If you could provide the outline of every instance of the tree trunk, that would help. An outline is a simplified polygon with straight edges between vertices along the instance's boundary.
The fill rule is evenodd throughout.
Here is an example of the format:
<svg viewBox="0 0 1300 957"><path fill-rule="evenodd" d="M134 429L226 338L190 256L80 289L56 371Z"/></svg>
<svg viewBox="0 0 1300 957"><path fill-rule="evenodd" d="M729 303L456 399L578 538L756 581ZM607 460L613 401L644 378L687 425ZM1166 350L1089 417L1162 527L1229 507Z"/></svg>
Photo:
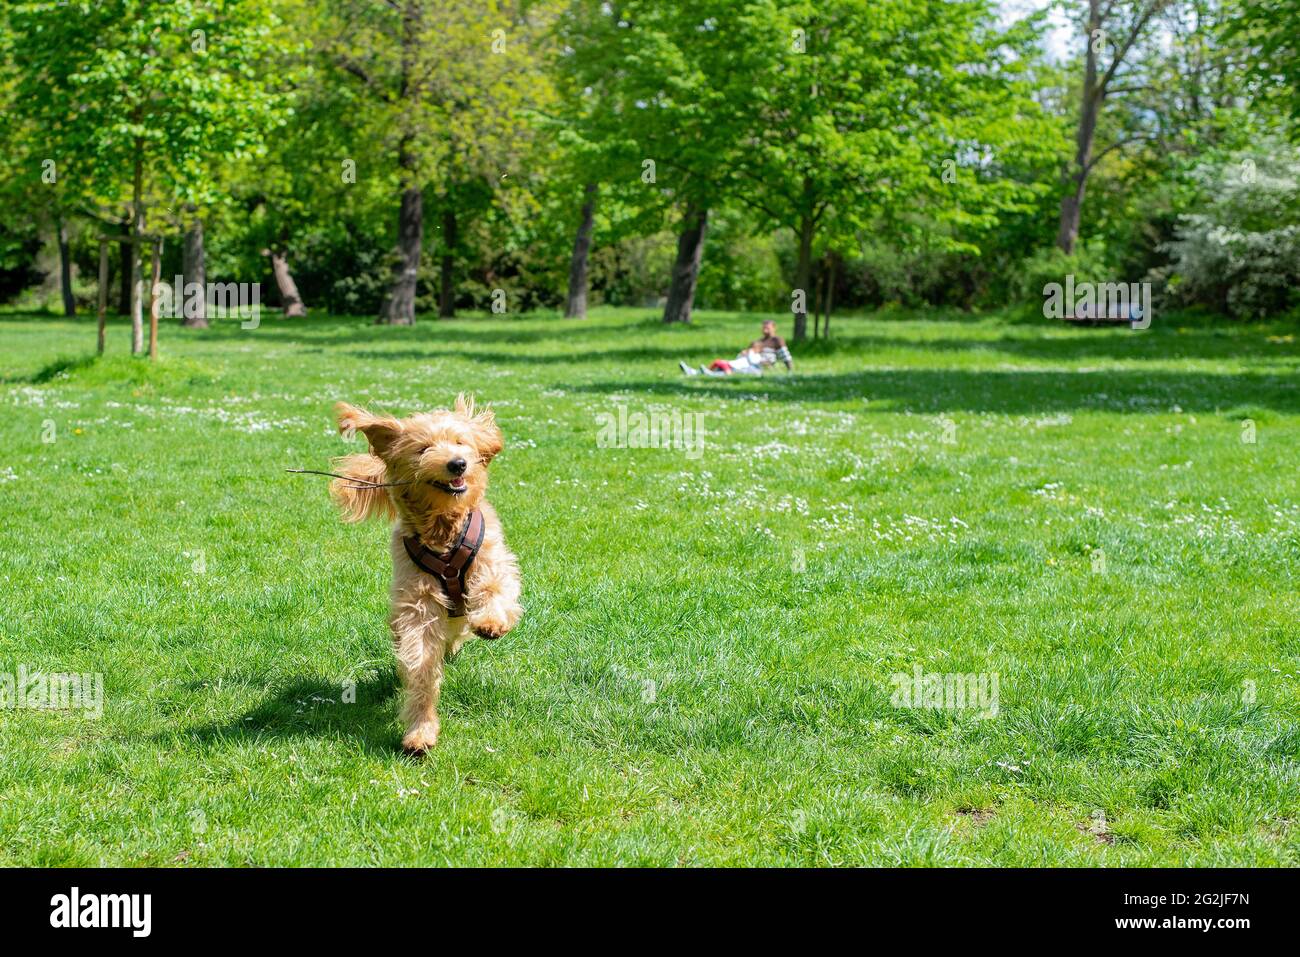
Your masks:
<svg viewBox="0 0 1300 957"><path fill-rule="evenodd" d="M109 256L109 244L101 238L99 244L99 260L97 301L97 354L102 355L105 349L106 329L106 316L108 297Z"/></svg>
<svg viewBox="0 0 1300 957"><path fill-rule="evenodd" d="M825 295L826 262L824 258L817 264L814 271L813 284L817 294L814 310L814 341L820 336L820 324L825 302Z"/></svg>
<svg viewBox="0 0 1300 957"><path fill-rule="evenodd" d="M828 257L828 273L826 286L825 311L823 326L823 337L829 340L829 327L833 308L834 294L834 286L836 267L836 256L833 254Z"/></svg>
<svg viewBox="0 0 1300 957"><path fill-rule="evenodd" d="M158 341L159 309L160 305L159 292L161 281L161 276L163 245L163 240L159 237L153 245L150 291L149 357L152 361L158 359Z"/></svg>
<svg viewBox="0 0 1300 957"><path fill-rule="evenodd" d="M119 242L119 291L117 312L123 315L130 315L131 307L134 267L133 248L129 239ZM131 215L129 210L124 218L124 223L131 222Z"/></svg>
<svg viewBox="0 0 1300 957"><path fill-rule="evenodd" d="M708 208L692 202L687 205L678 242L677 256L672 271L670 288L663 318L664 323L690 322L707 228Z"/></svg>
<svg viewBox="0 0 1300 957"><path fill-rule="evenodd" d="M402 126L397 155L401 190L398 225L397 252L392 281L377 319L378 324L414 325L415 320L415 303L420 265L423 228L423 200L417 159L414 149L414 136L410 124L420 100L420 83L413 80L420 43L421 3L407 0L401 6L402 28L400 54L400 76L398 99L404 111L399 120Z"/></svg>
<svg viewBox="0 0 1300 957"><path fill-rule="evenodd" d="M806 215L801 220L799 235L799 248L795 283L796 291L804 294L794 303L794 341L801 341L807 339L807 305L814 292L810 289L811 279L811 259L814 231L814 224L812 218Z"/></svg>
<svg viewBox="0 0 1300 957"><path fill-rule="evenodd" d="M441 268L439 302L439 317L444 318L453 318L455 314L454 263L454 251L458 238L457 234L458 224L450 193L448 193L446 206L443 213L443 254L441 260Z"/></svg>
<svg viewBox="0 0 1300 957"><path fill-rule="evenodd" d="M1091 164L1094 138L1104 90L1098 83L1098 56L1094 49L1093 33L1101 28L1101 16L1097 0L1089 0L1090 11L1086 37L1085 74L1082 91L1080 119L1076 137L1076 151L1072 171L1068 178L1069 189L1061 202L1057 246L1067 254L1073 253L1077 241L1080 227L1082 205Z"/></svg>
<svg viewBox="0 0 1300 957"><path fill-rule="evenodd" d="M57 238L60 262L60 281L63 309L66 317L75 317L76 313L75 298L73 292L72 281L73 265L71 261L67 226L61 215L56 222Z"/></svg>
<svg viewBox="0 0 1300 957"><path fill-rule="evenodd" d="M415 302L420 262L423 224L422 191L414 185L408 185L402 192L399 211L397 260L391 285L377 323L386 324L410 325L415 323ZM411 161L402 160L409 167Z"/></svg>
<svg viewBox="0 0 1300 957"><path fill-rule="evenodd" d="M588 282L588 265L594 221L594 206L598 186L592 182L585 186L581 218L574 246L569 277L568 295L564 317L573 318L586 318L587 312Z"/></svg>
<svg viewBox="0 0 1300 957"><path fill-rule="evenodd" d="M1069 176L1070 190L1061 200L1060 217L1057 241L1058 247L1067 254L1073 253L1080 232L1082 206L1085 194L1096 122L1095 112L1081 119L1074 172Z"/></svg>
<svg viewBox="0 0 1300 957"><path fill-rule="evenodd" d="M143 284L141 247L145 224L145 215L142 196L143 188L143 169L141 152L143 145L137 138L136 143L133 184L133 220L131 238L132 272L131 313L132 331L132 355L139 355L143 350Z"/></svg>
<svg viewBox="0 0 1300 957"><path fill-rule="evenodd" d="M184 236L182 269L184 285L197 284L203 292L196 300L197 312L193 315L188 314L188 299L184 294L184 288L175 292L177 301L185 305L182 322L184 326L192 328L208 328L206 312L206 269L203 224L201 219L195 218Z"/></svg>
<svg viewBox="0 0 1300 957"><path fill-rule="evenodd" d="M284 252L279 250L270 250L265 253L270 257L273 274L283 307L284 318L299 318L307 316L307 310L288 266Z"/></svg>

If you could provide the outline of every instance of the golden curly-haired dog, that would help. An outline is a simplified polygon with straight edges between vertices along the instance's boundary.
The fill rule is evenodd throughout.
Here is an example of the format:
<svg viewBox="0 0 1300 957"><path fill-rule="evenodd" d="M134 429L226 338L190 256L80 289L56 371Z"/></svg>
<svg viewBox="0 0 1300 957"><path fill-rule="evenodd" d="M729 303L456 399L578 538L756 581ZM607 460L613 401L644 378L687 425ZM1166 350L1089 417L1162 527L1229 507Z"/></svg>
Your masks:
<svg viewBox="0 0 1300 957"><path fill-rule="evenodd" d="M402 717L407 729L402 746L418 754L435 746L441 729L437 707L445 663L473 633L485 638L499 638L513 628L521 617L519 568L515 556L508 550L496 512L484 497L488 482L488 463L503 449L503 438L490 409L475 413L473 400L461 394L452 410L437 410L400 419L375 415L341 401L335 407L339 428L346 437L361 431L369 440L370 452L345 456L336 461L339 477L330 483L331 494L349 523L376 516L396 519L390 546L394 569L388 618L404 691ZM411 548L441 554L457 545L475 508L482 512L482 543L464 575L464 617L450 617L455 606L441 580L415 564Z"/></svg>

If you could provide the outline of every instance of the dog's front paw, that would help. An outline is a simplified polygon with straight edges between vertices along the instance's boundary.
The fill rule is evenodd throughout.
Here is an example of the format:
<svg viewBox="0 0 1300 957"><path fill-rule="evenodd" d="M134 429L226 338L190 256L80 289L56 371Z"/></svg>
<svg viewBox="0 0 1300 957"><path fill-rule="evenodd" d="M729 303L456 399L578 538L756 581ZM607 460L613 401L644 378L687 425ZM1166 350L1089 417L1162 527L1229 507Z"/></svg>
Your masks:
<svg viewBox="0 0 1300 957"><path fill-rule="evenodd" d="M520 610L513 609L502 612L496 610L488 611L470 617L469 623L474 633L480 637L490 640L494 640L503 636L513 629L520 616Z"/></svg>
<svg viewBox="0 0 1300 957"><path fill-rule="evenodd" d="M414 754L421 754L432 749L436 746L439 734L439 723L434 721L421 723L409 729L402 741L403 748L408 752Z"/></svg>
<svg viewBox="0 0 1300 957"><path fill-rule="evenodd" d="M510 626L502 619L488 617L471 624L473 632L479 637L490 640L494 640L504 636L510 630Z"/></svg>

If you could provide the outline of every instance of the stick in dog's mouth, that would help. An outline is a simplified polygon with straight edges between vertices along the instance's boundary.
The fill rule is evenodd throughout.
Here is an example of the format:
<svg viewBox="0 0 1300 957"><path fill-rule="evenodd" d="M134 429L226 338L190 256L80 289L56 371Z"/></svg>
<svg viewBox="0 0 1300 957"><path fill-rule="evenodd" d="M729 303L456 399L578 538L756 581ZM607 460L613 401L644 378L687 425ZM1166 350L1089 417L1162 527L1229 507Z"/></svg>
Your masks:
<svg viewBox="0 0 1300 957"><path fill-rule="evenodd" d="M336 473L308 469L286 468L285 471L290 473L320 475L343 480L350 483L349 487L362 489L369 488L385 488L416 484L416 480L388 483L376 483L354 478Z"/></svg>
<svg viewBox="0 0 1300 957"><path fill-rule="evenodd" d="M389 483L374 483L352 478L336 473L304 469L286 468L286 472L301 474L310 474L326 476L344 480L350 483L352 488L385 488L419 484L419 479ZM464 494L468 489L467 483L463 477L457 477L449 483L433 480L428 480L428 484L450 494L457 495Z"/></svg>

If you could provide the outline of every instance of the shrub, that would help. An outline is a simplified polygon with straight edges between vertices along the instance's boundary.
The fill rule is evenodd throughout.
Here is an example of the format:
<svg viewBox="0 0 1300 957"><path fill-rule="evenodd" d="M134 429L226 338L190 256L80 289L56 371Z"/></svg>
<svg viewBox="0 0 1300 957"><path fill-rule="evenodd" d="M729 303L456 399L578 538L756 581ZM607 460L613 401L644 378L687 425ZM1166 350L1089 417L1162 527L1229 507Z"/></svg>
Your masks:
<svg viewBox="0 0 1300 957"><path fill-rule="evenodd" d="M1176 304L1204 304L1239 318L1260 318L1285 312L1300 302L1300 149L1273 139L1251 154L1237 154L1222 162L1198 167L1194 175L1200 181L1205 199L1201 209L1181 216L1174 240L1164 245L1172 263L1162 272L1168 294Z"/></svg>
<svg viewBox="0 0 1300 957"><path fill-rule="evenodd" d="M1048 283L1064 283L1067 276L1073 275L1076 283L1087 282L1119 282L1130 278L1117 276L1113 265L1100 245L1080 242L1073 253L1067 254L1055 246L1035 252L1021 260L1009 282L1014 298L1027 304L1042 303ZM1141 277L1130 277L1134 281Z"/></svg>

